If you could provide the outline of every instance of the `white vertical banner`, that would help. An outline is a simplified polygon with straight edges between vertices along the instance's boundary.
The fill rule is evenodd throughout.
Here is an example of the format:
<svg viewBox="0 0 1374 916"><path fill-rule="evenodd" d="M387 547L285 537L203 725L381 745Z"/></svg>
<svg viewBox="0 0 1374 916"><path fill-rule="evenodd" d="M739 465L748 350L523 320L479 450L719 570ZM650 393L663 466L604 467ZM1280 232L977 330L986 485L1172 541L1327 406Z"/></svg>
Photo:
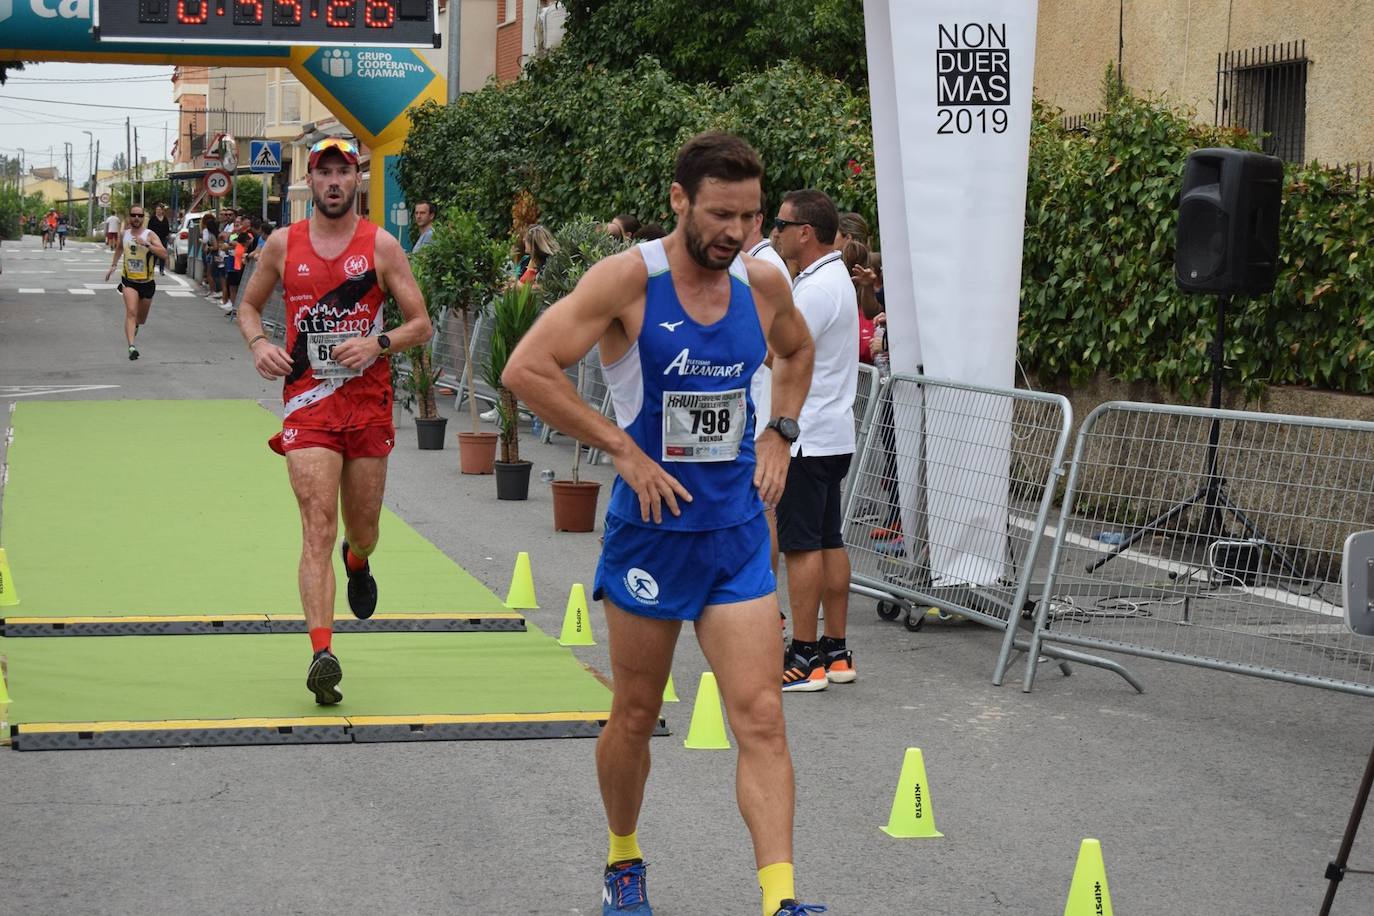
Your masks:
<svg viewBox="0 0 1374 916"><path fill-rule="evenodd" d="M1009 389L1014 385L1037 8L1037 0L865 0L865 12L886 298L893 371ZM903 523L906 532L929 531L931 579L938 585L993 583L1005 573L1011 403L1003 400L991 411L982 397L977 415L960 413L961 402L973 403L967 393L929 388L923 401L916 386L904 386L893 403Z"/></svg>

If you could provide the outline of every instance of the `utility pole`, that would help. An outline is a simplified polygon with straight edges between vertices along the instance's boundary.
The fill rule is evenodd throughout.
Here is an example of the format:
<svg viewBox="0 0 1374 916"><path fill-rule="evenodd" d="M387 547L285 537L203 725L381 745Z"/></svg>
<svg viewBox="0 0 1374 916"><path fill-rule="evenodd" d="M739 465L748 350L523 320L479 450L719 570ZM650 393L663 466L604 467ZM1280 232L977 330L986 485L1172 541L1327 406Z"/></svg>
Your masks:
<svg viewBox="0 0 1374 916"><path fill-rule="evenodd" d="M134 160L137 170L139 186L139 206L145 206L144 197L146 185L143 162L141 156L141 152L139 147L138 130L134 128Z"/></svg>
<svg viewBox="0 0 1374 916"><path fill-rule="evenodd" d="M126 183L128 191L129 203L132 203L133 192L132 183L132 174L131 170L133 153L130 118L126 116Z"/></svg>
<svg viewBox="0 0 1374 916"><path fill-rule="evenodd" d="M92 186L92 196L95 195L98 182L98 177L99 169L98 165L100 157L100 142L97 138L95 149L95 157L93 161L91 182Z"/></svg>
<svg viewBox="0 0 1374 916"><path fill-rule="evenodd" d="M459 87L461 56L461 0L450 0L448 7L448 27L447 84L447 101L450 106L456 103L460 93Z"/></svg>
<svg viewBox="0 0 1374 916"><path fill-rule="evenodd" d="M64 142L65 171L66 181L67 200L66 213L69 224L70 224L72 215L72 192L71 179L72 157L72 146L70 142Z"/></svg>
<svg viewBox="0 0 1374 916"><path fill-rule="evenodd" d="M86 227L86 233L90 234L93 227L93 214L96 180L96 161L94 157L94 134L88 130L82 130L88 137L88 165L87 172L89 179L87 187L88 205L88 211Z"/></svg>

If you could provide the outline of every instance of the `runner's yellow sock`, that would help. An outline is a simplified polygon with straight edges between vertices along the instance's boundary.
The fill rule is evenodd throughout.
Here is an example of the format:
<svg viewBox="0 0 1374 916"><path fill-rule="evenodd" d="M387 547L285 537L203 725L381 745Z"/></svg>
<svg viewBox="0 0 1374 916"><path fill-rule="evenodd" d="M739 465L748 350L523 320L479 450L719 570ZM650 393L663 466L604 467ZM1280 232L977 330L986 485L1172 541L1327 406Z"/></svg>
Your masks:
<svg viewBox="0 0 1374 916"><path fill-rule="evenodd" d="M758 878L762 893L762 909L764 916L774 916L781 907L783 900L795 900L795 884L793 863L783 862L766 866L758 870Z"/></svg>
<svg viewBox="0 0 1374 916"><path fill-rule="evenodd" d="M609 841L608 865L629 861L635 859L642 859L643 855L637 840L637 830L625 836L618 835L608 829Z"/></svg>

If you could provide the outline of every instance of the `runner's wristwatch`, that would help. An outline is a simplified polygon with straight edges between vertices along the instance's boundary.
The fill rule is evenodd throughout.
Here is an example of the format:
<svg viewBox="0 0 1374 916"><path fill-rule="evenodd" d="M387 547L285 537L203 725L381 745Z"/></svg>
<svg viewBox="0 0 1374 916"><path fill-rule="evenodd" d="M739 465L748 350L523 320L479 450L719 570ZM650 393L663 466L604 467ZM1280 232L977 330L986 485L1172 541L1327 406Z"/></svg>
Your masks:
<svg viewBox="0 0 1374 916"><path fill-rule="evenodd" d="M391 341L387 334L379 334L377 340L381 348L380 355L385 356L390 354Z"/></svg>
<svg viewBox="0 0 1374 916"><path fill-rule="evenodd" d="M775 417L764 428L776 430L783 439L790 444L795 443L800 434L800 428L796 420L788 417Z"/></svg>

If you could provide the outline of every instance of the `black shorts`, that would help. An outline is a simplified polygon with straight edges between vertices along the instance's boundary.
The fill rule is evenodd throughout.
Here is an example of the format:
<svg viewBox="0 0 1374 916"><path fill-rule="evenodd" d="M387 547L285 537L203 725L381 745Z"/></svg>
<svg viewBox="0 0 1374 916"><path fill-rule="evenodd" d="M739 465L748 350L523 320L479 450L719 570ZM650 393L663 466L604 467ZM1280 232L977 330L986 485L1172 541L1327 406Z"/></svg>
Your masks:
<svg viewBox="0 0 1374 916"><path fill-rule="evenodd" d="M778 547L781 552L804 551L840 548L844 547L842 524L842 483L848 472L852 457L851 453L833 456L795 457L790 462L784 492L776 510L778 526Z"/></svg>
<svg viewBox="0 0 1374 916"><path fill-rule="evenodd" d="M228 286L235 287L239 286L242 278L242 270L227 269L225 273L225 281Z"/></svg>
<svg viewBox="0 0 1374 916"><path fill-rule="evenodd" d="M122 278L117 288L121 293L127 287L137 291L140 299L152 299L155 292L155 282L151 280L143 281L133 280L126 278Z"/></svg>

